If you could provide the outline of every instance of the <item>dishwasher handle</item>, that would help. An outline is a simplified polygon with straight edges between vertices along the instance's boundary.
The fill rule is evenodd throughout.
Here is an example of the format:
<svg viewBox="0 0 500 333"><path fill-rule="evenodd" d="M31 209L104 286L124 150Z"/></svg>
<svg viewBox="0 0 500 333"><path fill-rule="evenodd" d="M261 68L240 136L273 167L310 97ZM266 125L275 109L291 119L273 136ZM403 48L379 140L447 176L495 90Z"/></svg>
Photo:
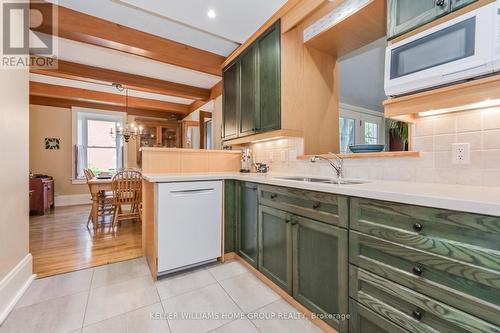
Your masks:
<svg viewBox="0 0 500 333"><path fill-rule="evenodd" d="M171 194L176 195L181 195L200 194L212 193L216 190L213 188L206 188L202 189L198 189L182 190L176 190L170 191Z"/></svg>

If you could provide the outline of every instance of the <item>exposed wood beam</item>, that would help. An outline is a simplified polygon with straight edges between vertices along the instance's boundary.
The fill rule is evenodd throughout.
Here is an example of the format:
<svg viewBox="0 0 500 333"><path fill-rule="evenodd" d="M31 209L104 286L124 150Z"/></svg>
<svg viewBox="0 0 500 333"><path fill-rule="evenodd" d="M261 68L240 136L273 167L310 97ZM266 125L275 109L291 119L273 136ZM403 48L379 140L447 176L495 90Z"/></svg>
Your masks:
<svg viewBox="0 0 500 333"><path fill-rule="evenodd" d="M60 6L57 6L57 14L58 20L57 35L63 38L108 48L148 58L154 60L214 75L221 76L221 65L224 61L225 57L203 50L134 29ZM39 10L43 13L53 9L48 2L40 4L32 1L31 7ZM52 34L52 22L44 21L41 26L35 28L36 31Z"/></svg>
<svg viewBox="0 0 500 333"><path fill-rule="evenodd" d="M194 101L189 107L189 112L188 114L195 111L199 108L206 104L208 102L204 101Z"/></svg>
<svg viewBox="0 0 500 333"><path fill-rule="evenodd" d="M65 108L79 107L111 111L124 112L124 107L100 103L65 99L61 98L46 97L40 96L30 95L30 104L37 105L49 106ZM157 118L170 119L175 116L179 120L179 115L166 112L163 111L147 110L132 108L128 108L128 115L132 115L146 117L152 117Z"/></svg>
<svg viewBox="0 0 500 333"><path fill-rule="evenodd" d="M222 95L222 87L223 89L222 81L220 81L220 82L213 86L210 91L210 100L214 99L221 95Z"/></svg>
<svg viewBox="0 0 500 333"><path fill-rule="evenodd" d="M78 80L88 82L93 82L98 81L110 84L115 82L120 83L127 89L142 91L179 97L197 100L208 100L212 91L207 89L146 77L138 75L121 72L62 60L57 60L55 68L33 68L29 71L32 73L45 75L62 78Z"/></svg>
<svg viewBox="0 0 500 333"><path fill-rule="evenodd" d="M85 89L36 82L30 81L30 95L48 97L60 98L77 101L94 102L122 107L124 109L126 105L126 99L124 95L108 93ZM189 105L180 104L157 100L128 96L128 107L132 108L148 110L154 110L180 114L184 115L189 112Z"/></svg>

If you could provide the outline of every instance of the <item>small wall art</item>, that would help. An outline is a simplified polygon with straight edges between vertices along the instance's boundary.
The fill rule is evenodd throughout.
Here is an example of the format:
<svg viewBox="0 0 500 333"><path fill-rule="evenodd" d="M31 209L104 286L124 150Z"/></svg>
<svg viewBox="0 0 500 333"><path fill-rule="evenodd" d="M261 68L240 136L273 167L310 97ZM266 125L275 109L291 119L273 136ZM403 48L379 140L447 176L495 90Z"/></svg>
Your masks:
<svg viewBox="0 0 500 333"><path fill-rule="evenodd" d="M59 150L60 148L60 138L45 138L45 149L50 150Z"/></svg>

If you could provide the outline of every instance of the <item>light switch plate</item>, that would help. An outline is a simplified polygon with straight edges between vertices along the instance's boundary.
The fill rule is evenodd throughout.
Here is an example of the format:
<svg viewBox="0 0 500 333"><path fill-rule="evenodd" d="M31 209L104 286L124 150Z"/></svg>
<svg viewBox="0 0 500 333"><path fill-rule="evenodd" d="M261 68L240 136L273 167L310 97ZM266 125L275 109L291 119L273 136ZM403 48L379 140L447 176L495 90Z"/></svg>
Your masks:
<svg viewBox="0 0 500 333"><path fill-rule="evenodd" d="M452 145L452 164L470 164L470 143L455 143L453 144Z"/></svg>

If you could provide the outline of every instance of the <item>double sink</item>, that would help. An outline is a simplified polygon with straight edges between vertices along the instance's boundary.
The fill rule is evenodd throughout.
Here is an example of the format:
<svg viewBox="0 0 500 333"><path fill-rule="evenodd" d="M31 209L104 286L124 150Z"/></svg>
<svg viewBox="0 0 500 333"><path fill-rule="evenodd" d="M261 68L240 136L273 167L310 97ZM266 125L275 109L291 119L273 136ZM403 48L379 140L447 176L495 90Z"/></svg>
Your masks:
<svg viewBox="0 0 500 333"><path fill-rule="evenodd" d="M339 185L351 185L364 184L368 182L361 181L357 181L341 179L320 178L302 177L275 177L273 178L284 180L298 181L316 183L330 184Z"/></svg>

